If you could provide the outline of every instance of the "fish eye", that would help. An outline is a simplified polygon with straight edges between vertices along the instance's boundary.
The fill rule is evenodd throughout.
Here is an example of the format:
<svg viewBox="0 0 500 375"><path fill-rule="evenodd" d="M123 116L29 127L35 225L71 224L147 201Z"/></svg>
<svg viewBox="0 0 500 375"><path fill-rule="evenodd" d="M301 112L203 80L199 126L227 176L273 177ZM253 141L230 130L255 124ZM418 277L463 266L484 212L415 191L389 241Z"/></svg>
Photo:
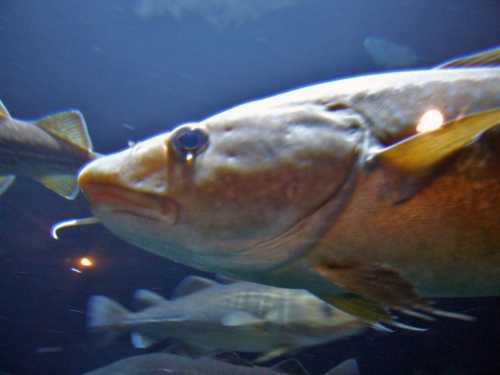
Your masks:
<svg viewBox="0 0 500 375"><path fill-rule="evenodd" d="M200 153L207 147L208 143L208 136L203 130L199 129L194 129L187 127L181 129L173 136L172 141L173 146L176 152L177 152L184 157L192 157Z"/></svg>

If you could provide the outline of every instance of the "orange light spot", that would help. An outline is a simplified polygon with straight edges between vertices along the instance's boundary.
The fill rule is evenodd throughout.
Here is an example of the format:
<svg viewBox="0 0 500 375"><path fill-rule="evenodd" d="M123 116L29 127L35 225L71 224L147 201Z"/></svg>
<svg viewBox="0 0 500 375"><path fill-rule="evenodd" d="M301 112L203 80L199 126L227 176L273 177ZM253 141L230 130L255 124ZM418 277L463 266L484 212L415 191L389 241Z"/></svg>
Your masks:
<svg viewBox="0 0 500 375"><path fill-rule="evenodd" d="M444 123L444 117L440 110L432 109L425 112L422 116L416 128L417 132L422 133L433 131L439 129Z"/></svg>
<svg viewBox="0 0 500 375"><path fill-rule="evenodd" d="M92 267L94 264L91 258L86 257L82 257L79 262L81 266L86 267Z"/></svg>

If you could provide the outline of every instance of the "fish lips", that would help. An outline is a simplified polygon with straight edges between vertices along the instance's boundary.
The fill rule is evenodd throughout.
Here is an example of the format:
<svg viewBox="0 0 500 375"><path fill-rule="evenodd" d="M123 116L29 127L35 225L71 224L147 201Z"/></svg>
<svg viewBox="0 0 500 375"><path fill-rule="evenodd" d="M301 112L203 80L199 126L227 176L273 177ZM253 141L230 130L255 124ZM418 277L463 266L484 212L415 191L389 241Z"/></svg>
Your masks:
<svg viewBox="0 0 500 375"><path fill-rule="evenodd" d="M134 191L125 187L103 183L83 183L79 178L79 184L80 188L90 203L94 212L99 216L99 212L106 212L106 215L126 216L145 221L156 222L172 226L178 224L181 209L180 205L175 200L163 195Z"/></svg>

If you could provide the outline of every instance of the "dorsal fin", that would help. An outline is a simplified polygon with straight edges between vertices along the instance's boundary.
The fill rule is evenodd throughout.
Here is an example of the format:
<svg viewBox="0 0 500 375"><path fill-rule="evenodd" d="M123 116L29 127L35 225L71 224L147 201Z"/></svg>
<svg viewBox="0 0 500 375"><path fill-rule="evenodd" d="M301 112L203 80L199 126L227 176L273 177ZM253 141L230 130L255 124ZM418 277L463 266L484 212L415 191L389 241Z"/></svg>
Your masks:
<svg viewBox="0 0 500 375"><path fill-rule="evenodd" d="M271 367L273 370L284 373L284 374L297 375L309 375L308 371L307 371L299 361L295 359L289 359L282 361Z"/></svg>
<svg viewBox="0 0 500 375"><path fill-rule="evenodd" d="M11 117L7 109L1 100L0 101L0 118L3 117L7 117L7 118Z"/></svg>
<svg viewBox="0 0 500 375"><path fill-rule="evenodd" d="M458 68L473 67L496 67L500 66L500 46L484 51L468 55L451 60L437 66L436 69Z"/></svg>
<svg viewBox="0 0 500 375"><path fill-rule="evenodd" d="M202 290L208 288L213 287L219 285L218 283L212 280L203 277L197 276L188 276L175 288L171 298L176 298L185 296Z"/></svg>
<svg viewBox="0 0 500 375"><path fill-rule="evenodd" d="M145 308L157 305L168 301L160 295L150 290L142 289L137 289L133 295L134 305L137 308Z"/></svg>
<svg viewBox="0 0 500 375"><path fill-rule="evenodd" d="M78 147L88 151L92 151L92 144L83 115L77 110L57 113L43 118L36 121L35 124L49 133L54 136Z"/></svg>

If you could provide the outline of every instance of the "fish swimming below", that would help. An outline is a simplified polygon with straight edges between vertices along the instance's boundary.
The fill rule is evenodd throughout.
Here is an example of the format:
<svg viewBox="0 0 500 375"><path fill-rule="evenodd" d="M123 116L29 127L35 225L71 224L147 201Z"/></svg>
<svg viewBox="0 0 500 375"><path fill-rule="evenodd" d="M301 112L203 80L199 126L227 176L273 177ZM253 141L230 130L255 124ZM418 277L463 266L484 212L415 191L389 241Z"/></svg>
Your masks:
<svg viewBox="0 0 500 375"><path fill-rule="evenodd" d="M162 374L183 375L307 375L309 374L299 362L294 360L287 360L279 363L271 367L244 366L205 357L201 358L193 359L171 354L163 353L156 353L130 357L113 363L107 366L86 373L83 375L158 375ZM325 373L324 375L359 375L358 365L355 360L351 359L343 362Z"/></svg>
<svg viewBox="0 0 500 375"><path fill-rule="evenodd" d="M153 253L199 269L249 281L286 288L306 289L327 302L369 320L391 320L389 315L359 303L339 303L338 298L347 293L353 293L386 309L467 318L444 313L429 304L428 298L497 296L500 292L500 133L500 52L499 48L443 63L438 68L370 75L319 84L241 105L198 122L184 124L170 131L138 143L131 148L97 159L86 166L79 175L79 185L90 203L95 218L119 237ZM430 131L419 122L430 117L443 120L431 125L438 130ZM430 111L441 116L427 116Z"/></svg>
<svg viewBox="0 0 500 375"><path fill-rule="evenodd" d="M68 199L74 199L78 192L76 177L80 168L86 163L94 159L96 155L92 150L92 145L83 116L79 111L71 111L58 113L33 121L24 121L11 117L4 105L0 101L0 194L4 193L14 181L16 176L24 176L35 180L56 193Z"/></svg>
<svg viewBox="0 0 500 375"><path fill-rule="evenodd" d="M205 355L229 351L256 353L264 353L256 361L264 362L284 354L361 333L369 327L366 323L327 304L306 291L276 288L245 282L236 282L229 284L220 284L212 280L191 275L178 285L171 300L167 300L151 291L137 290L134 297L136 304L143 307L139 312L130 312L117 303L103 296L93 296L90 300L88 310L88 328L95 334L100 333L106 342L121 334L131 332L132 342L136 348L147 348L170 337L179 341L184 351L193 356Z"/></svg>

